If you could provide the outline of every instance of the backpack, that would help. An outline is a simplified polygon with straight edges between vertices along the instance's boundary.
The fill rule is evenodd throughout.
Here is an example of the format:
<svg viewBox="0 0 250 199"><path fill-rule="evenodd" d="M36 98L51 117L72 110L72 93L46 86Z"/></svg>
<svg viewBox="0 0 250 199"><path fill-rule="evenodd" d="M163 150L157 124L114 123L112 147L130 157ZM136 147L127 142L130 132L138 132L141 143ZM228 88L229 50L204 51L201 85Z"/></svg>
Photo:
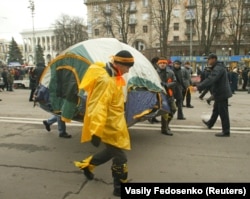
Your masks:
<svg viewBox="0 0 250 199"><path fill-rule="evenodd" d="M40 86L39 84L34 93L34 94L33 98L34 102L47 103L49 102L49 92L48 88L47 88L44 86L40 84Z"/></svg>

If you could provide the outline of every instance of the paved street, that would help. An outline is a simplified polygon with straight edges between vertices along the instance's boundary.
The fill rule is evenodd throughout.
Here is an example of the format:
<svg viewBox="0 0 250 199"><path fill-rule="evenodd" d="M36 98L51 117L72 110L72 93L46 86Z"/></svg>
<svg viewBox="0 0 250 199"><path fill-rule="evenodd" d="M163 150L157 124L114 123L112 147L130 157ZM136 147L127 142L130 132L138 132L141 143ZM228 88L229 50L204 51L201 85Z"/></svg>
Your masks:
<svg viewBox="0 0 250 199"><path fill-rule="evenodd" d="M72 134L72 139L63 139L58 137L57 125L52 125L52 132L47 132L42 124L42 120L47 118L51 115L37 107L33 108L32 102L28 102L29 90L17 89L13 92L0 92L0 98L4 101L0 102L0 198L5 199L29 199L33 198L40 199L104 199L113 198L112 193L113 187L110 167L111 161L96 168L94 181L87 181L80 171L73 165L73 160L81 160L99 150L88 143L80 144L81 123L73 122L67 125L68 133ZM230 138L219 138L214 136L215 132L220 132L220 121L218 121L213 129L209 130L201 123L201 118L208 118L212 110L212 106L207 105L205 101L199 101L197 92L192 95L192 104L196 107L193 109L183 108L187 120L183 121L174 119L171 125L174 136L170 137L160 134L160 124L150 124L146 121L135 125L130 128L132 150L128 152L129 182L250 182L249 166L250 162L250 119L249 115L250 95L245 92L237 92L230 100L230 108L229 106L232 133Z"/></svg>

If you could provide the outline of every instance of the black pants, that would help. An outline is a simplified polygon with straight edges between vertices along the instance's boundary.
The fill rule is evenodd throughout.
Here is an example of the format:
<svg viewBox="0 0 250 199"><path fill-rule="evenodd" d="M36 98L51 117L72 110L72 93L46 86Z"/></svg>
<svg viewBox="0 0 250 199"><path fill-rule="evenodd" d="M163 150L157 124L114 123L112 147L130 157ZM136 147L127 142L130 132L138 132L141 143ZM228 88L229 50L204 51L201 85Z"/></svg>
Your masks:
<svg viewBox="0 0 250 199"><path fill-rule="evenodd" d="M242 89L245 90L248 82L248 80L247 79L243 80L243 82Z"/></svg>
<svg viewBox="0 0 250 199"><path fill-rule="evenodd" d="M177 118L183 118L184 116L183 112L182 107L183 100L182 99L178 99L176 100L177 112Z"/></svg>
<svg viewBox="0 0 250 199"><path fill-rule="evenodd" d="M113 159L113 164L117 165L121 165L126 163L127 162L127 158L125 152L121 149L108 144L106 144L106 148L99 152L93 155L92 160L91 159L90 164L97 166L106 162L112 159Z"/></svg>
<svg viewBox="0 0 250 199"><path fill-rule="evenodd" d="M225 133L230 133L230 122L229 118L228 103L228 99L225 100L221 101L215 101L214 106L213 104L213 109L211 118L208 121L208 125L212 127L215 123L219 115L221 120L222 126L222 132Z"/></svg>
<svg viewBox="0 0 250 199"><path fill-rule="evenodd" d="M206 90L203 90L199 97L199 98L203 98L209 91L209 89L204 89ZM211 92L210 91L210 93L211 93Z"/></svg>
<svg viewBox="0 0 250 199"><path fill-rule="evenodd" d="M30 92L29 102L30 101L34 100L33 99L34 94L36 89L34 88L32 88Z"/></svg>
<svg viewBox="0 0 250 199"><path fill-rule="evenodd" d="M183 104L186 99L186 106L191 106L191 93L189 88L185 89L187 90L183 89L182 95L183 93Z"/></svg>

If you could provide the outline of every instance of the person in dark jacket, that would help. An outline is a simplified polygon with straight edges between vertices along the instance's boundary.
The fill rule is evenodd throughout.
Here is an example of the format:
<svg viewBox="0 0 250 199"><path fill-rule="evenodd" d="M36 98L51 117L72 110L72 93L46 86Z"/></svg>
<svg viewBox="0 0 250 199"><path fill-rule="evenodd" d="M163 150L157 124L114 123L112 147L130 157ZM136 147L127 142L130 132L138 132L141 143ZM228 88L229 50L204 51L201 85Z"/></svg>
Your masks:
<svg viewBox="0 0 250 199"><path fill-rule="evenodd" d="M36 89L36 78L35 78L33 73L34 69L35 68L30 68L28 74L29 72L29 82L30 80L29 85L29 87L31 91L30 92L29 100L30 102L33 101L33 97Z"/></svg>
<svg viewBox="0 0 250 199"><path fill-rule="evenodd" d="M248 67L244 67L243 71L242 72L242 80L243 78L242 90L246 90L246 88L248 81L248 74L249 70Z"/></svg>
<svg viewBox="0 0 250 199"><path fill-rule="evenodd" d="M217 55L212 53L207 57L208 61L208 64L211 69L211 73L204 81L200 83L195 87L194 88L195 92L197 90L201 91L212 86L213 86L213 94L215 102L214 102L212 114L209 120L208 121L202 120L203 122L209 129L213 127L219 115L221 120L222 126L222 131L223 132L214 134L219 137L229 137L230 135L230 124L228 106L228 98L232 97L232 94L229 83L227 71L223 64L219 63L217 60Z"/></svg>
<svg viewBox="0 0 250 199"><path fill-rule="evenodd" d="M233 94L235 94L235 91L239 90L238 89L238 75L237 68L234 68L230 73L230 78L229 80L232 93Z"/></svg>
<svg viewBox="0 0 250 199"><path fill-rule="evenodd" d="M183 98L183 106L185 106L184 103L185 100L186 102L186 107L189 108L194 108L193 104L192 106L191 103L191 94L190 87L192 84L191 76L193 73L191 65L189 61L188 61L184 63L184 68L183 66L182 71L183 81L185 86L185 90L184 88L182 92Z"/></svg>
<svg viewBox="0 0 250 199"><path fill-rule="evenodd" d="M199 96L199 97L202 101L204 97L210 90L210 94L211 94L209 98L206 99L207 102L210 106L211 101L213 101L214 100L212 92L212 88L207 88L203 90ZM210 74L211 73L211 69L209 67L205 67L205 68L201 73L200 78L200 82L204 81Z"/></svg>
<svg viewBox="0 0 250 199"><path fill-rule="evenodd" d="M176 79L176 86L174 88L174 97L176 101L176 105L178 110L177 111L177 119L180 120L185 120L186 118L184 117L182 108L183 102L183 96L182 92L185 87L183 80L182 74L183 74L181 70L181 61L177 60L175 60L173 64L173 71L175 75Z"/></svg>
<svg viewBox="0 0 250 199"><path fill-rule="evenodd" d="M4 84L3 89L4 92L5 87L7 91L8 89L8 80L7 79L8 71L6 67L3 69L2 76Z"/></svg>
<svg viewBox="0 0 250 199"><path fill-rule="evenodd" d="M173 91L172 89L175 87L176 83L176 78L173 71L171 69L167 68L168 61L166 58L162 57L160 57L157 63L157 69L156 69L159 76L160 77L162 86L164 87L166 91L166 95L169 103L171 113L167 114L161 116L161 132L162 134L172 136L173 134L170 129L169 124L173 117L176 111L176 105L174 100Z"/></svg>
<svg viewBox="0 0 250 199"><path fill-rule="evenodd" d="M40 79L45 67L45 64L43 63L38 63L33 72L33 75L36 81L36 88L39 84Z"/></svg>

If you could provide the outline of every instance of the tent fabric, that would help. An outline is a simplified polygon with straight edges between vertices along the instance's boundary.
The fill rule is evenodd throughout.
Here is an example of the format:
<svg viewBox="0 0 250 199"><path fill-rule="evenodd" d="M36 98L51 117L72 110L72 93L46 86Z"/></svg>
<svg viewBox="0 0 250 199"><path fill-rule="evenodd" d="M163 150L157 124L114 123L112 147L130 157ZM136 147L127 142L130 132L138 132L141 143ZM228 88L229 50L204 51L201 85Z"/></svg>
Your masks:
<svg viewBox="0 0 250 199"><path fill-rule="evenodd" d="M130 70L128 74L124 75L124 79L126 80L126 85L123 90L126 97L126 117L129 126L143 118L145 119L144 115L150 115L149 113L157 111L161 106L160 101L162 104L162 95L158 93L164 93L165 91L161 84L160 79L156 71L148 59L136 49L113 38L101 38L99 39L93 39L81 42L70 47L64 51L49 64L45 69L40 80L40 84L48 89L49 94L49 98L47 102L39 102L41 107L46 111L50 110L50 112L61 115L64 121L69 122L73 119L76 120L81 121L83 117L86 98L86 93L83 91L79 91L79 85L88 67L95 62L101 62L105 63L109 62L116 53L121 50L128 50L133 56L135 60L134 66ZM170 108L166 108L165 111L168 112Z"/></svg>

